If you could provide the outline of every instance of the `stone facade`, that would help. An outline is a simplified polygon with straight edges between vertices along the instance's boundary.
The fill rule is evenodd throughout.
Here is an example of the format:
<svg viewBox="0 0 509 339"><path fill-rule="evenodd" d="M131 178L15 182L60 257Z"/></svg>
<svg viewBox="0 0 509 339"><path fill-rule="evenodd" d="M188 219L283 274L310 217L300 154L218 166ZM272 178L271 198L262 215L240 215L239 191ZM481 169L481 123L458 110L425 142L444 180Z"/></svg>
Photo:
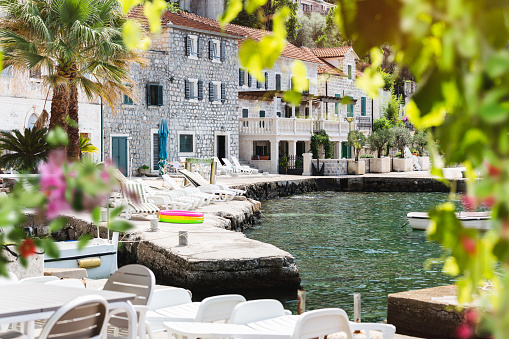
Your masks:
<svg viewBox="0 0 509 339"><path fill-rule="evenodd" d="M217 155L217 136L224 136L227 157L237 156L239 147L238 134L238 116L236 112L238 105L237 87L238 83L238 42L236 37L222 34L182 28L164 27L161 36L155 40L146 56L148 62L147 66L133 65L131 71L132 78L136 85L134 89L136 93L133 104L123 104L119 112L108 111L105 115L105 154L111 157L111 136L118 135L128 136L128 158L132 158L132 170L147 164L153 171L157 170L154 163L154 137L162 118L166 118L170 132L167 147L169 161L174 161L181 157L211 157ZM147 84L162 86L162 105L148 105L147 92ZM202 82L203 99L186 99L186 82ZM209 59L209 44L210 40L217 40L225 48L223 61ZM224 100L210 101L209 95L210 91L209 87L212 82L224 84ZM186 56L186 40L188 36L197 39L201 52L198 56ZM184 148L179 148L179 135L192 136L192 152L180 152Z"/></svg>

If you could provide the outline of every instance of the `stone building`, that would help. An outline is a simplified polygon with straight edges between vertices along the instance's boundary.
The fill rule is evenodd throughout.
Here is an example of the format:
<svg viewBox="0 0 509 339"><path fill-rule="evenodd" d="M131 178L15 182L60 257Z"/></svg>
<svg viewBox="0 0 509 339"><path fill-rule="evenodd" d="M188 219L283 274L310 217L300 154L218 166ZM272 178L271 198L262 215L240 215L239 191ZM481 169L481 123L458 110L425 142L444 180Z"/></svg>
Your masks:
<svg viewBox="0 0 509 339"><path fill-rule="evenodd" d="M326 16L329 12L335 5L322 0L294 0L294 2L297 2L299 6L299 12L300 12L304 14L309 15L313 12L316 12Z"/></svg>
<svg viewBox="0 0 509 339"><path fill-rule="evenodd" d="M105 141L105 154L112 158L124 173L130 173L143 165L149 166L152 171L157 171L159 147L159 138L157 132L162 119L166 118L170 132L167 147L169 162L177 160L181 157L226 157L237 156L239 147L237 106L238 106L237 82L238 60L237 62L239 34L228 31L222 32L219 28L193 19L191 14L165 12L162 17L162 34L156 38L145 56L148 61L146 66L132 65L131 76L136 85L133 98L122 95L120 109L116 111L106 110L104 129ZM130 15L143 21L142 7L135 9Z"/></svg>
<svg viewBox="0 0 509 339"><path fill-rule="evenodd" d="M8 67L3 69L0 75L0 113L0 132L10 131L16 129L20 130L33 127L44 108L50 113L52 93L51 89L43 82L44 71L33 71L15 69ZM93 145L98 148L98 152L92 155L95 161L100 161L101 153L101 104L99 100L94 100L90 101L84 94L80 92L78 97L79 103L79 129L81 134L90 138Z"/></svg>

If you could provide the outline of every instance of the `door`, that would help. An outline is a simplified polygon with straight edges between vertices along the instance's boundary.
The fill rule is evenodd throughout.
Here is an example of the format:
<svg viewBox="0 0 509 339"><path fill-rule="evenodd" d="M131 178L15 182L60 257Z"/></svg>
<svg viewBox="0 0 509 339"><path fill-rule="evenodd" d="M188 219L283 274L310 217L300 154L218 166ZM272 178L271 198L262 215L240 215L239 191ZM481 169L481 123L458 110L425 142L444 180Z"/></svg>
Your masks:
<svg viewBox="0 0 509 339"><path fill-rule="evenodd" d="M112 158L115 165L123 174L127 176L128 163L127 156L127 136L121 137L112 137L111 141L112 143Z"/></svg>
<svg viewBox="0 0 509 339"><path fill-rule="evenodd" d="M216 143L217 147L216 154L222 164L224 165L222 158L227 158L226 153L226 136L224 135L218 135L217 138Z"/></svg>
<svg viewBox="0 0 509 339"><path fill-rule="evenodd" d="M347 146L347 144L346 142L342 142L341 145L342 147L341 158L345 158L347 159L351 158L351 147Z"/></svg>

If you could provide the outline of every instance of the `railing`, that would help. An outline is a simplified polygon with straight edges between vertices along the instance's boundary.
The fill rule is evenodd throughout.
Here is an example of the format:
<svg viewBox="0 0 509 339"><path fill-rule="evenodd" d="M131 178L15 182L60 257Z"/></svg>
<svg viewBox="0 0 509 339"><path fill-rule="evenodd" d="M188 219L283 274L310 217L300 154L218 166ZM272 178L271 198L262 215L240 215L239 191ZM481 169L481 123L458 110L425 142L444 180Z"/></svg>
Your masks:
<svg viewBox="0 0 509 339"><path fill-rule="evenodd" d="M348 122L344 122L329 120L317 120L314 124L314 131L325 130L327 134L331 137L334 137L347 136L349 128L348 126Z"/></svg>
<svg viewBox="0 0 509 339"><path fill-rule="evenodd" d="M276 118L239 118L239 134L244 135L311 135L312 131L312 120L308 119L277 118Z"/></svg>

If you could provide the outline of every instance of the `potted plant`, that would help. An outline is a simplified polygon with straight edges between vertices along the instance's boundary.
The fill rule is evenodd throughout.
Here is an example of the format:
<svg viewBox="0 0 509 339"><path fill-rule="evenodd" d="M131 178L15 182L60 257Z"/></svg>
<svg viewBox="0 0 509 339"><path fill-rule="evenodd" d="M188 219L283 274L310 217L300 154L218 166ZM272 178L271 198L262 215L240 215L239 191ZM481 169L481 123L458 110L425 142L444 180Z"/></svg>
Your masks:
<svg viewBox="0 0 509 339"><path fill-rule="evenodd" d="M138 172L140 175L144 175L149 173L149 167L147 165L143 165L138 168Z"/></svg>
<svg viewBox="0 0 509 339"><path fill-rule="evenodd" d="M393 170L398 172L413 171L413 158L405 158L405 147L412 143L412 137L411 133L407 128L403 127L392 127L393 139L393 145L399 150L400 154L400 158L393 158Z"/></svg>
<svg viewBox="0 0 509 339"><path fill-rule="evenodd" d="M361 175L365 174L365 161L359 159L360 151L364 146L366 142L366 137L363 133L358 130L353 130L348 133L348 146L353 146L355 150L355 161L348 161L348 174L352 174Z"/></svg>
<svg viewBox="0 0 509 339"><path fill-rule="evenodd" d="M391 144L392 138L392 133L390 129L381 129L372 133L368 138L368 142L371 149L377 151L377 158L371 159L370 162L370 172L375 173L386 173L390 172L390 157L382 157L384 149L386 148L388 144Z"/></svg>
<svg viewBox="0 0 509 339"><path fill-rule="evenodd" d="M427 141L428 137L426 132L417 130L414 135L413 138L413 143L414 145L417 149L419 153L418 160L422 170L426 171L430 169L430 164L429 157L424 155L426 154L425 153L427 145Z"/></svg>

